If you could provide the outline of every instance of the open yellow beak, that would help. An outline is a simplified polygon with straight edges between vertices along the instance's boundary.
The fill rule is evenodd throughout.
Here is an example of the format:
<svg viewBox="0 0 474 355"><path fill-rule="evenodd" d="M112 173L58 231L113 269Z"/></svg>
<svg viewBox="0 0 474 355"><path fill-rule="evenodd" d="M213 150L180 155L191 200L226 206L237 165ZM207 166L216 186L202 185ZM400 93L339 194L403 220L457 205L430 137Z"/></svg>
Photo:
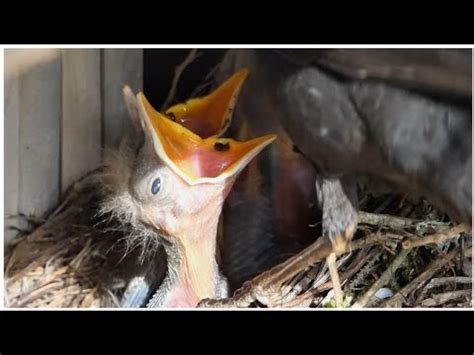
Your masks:
<svg viewBox="0 0 474 355"><path fill-rule="evenodd" d="M235 103L241 88L248 74L248 69L241 69L210 94L205 97L188 100L186 103L173 106L166 110L166 115L176 122L182 125L202 138L207 138L214 135L220 135L226 130L230 123Z"/></svg>
<svg viewBox="0 0 474 355"><path fill-rule="evenodd" d="M152 138L155 151L163 162L188 183L192 185L204 183L214 183L219 182L239 173L261 150L276 139L276 135L268 135L244 142L239 142L232 139L219 138L215 136L206 137L206 135L200 136L183 125L179 121L175 121L153 109L153 108L142 92L137 95L140 116ZM217 110L221 113L212 117L228 117L221 100L213 99L217 102ZM207 111L198 111L206 114L213 115L213 110ZM193 116L197 119L209 116ZM210 96L222 89L220 88ZM231 96L235 94L234 88ZM207 98L199 100L211 100ZM195 105L205 105L201 103ZM223 124L223 120L218 124ZM199 112L195 109L194 113Z"/></svg>

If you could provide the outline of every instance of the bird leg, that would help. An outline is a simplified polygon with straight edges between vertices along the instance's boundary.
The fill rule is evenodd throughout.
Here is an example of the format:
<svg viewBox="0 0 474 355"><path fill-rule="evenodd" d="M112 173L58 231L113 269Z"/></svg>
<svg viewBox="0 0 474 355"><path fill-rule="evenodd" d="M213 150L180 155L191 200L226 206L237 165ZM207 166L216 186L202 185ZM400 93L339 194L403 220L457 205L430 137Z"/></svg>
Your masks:
<svg viewBox="0 0 474 355"><path fill-rule="evenodd" d="M329 178L319 177L316 181L316 189L319 201L323 211L322 228L323 226L323 237L330 240L334 251L326 260L329 269L335 297L336 307L342 307L343 295L336 264L336 254L345 250L347 245L351 240L356 229L357 223L357 208L355 207L357 202L357 193L355 181L352 177L345 176L338 178Z"/></svg>

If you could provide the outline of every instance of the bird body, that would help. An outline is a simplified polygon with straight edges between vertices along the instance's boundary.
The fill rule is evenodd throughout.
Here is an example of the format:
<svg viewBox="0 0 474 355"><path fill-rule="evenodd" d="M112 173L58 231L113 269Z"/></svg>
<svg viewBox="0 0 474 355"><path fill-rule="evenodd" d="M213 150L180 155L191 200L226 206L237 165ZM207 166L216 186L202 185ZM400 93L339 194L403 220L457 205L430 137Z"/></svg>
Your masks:
<svg viewBox="0 0 474 355"><path fill-rule="evenodd" d="M279 123L304 156L313 162L321 176L338 177L349 174L367 174L409 190L419 191L459 220L470 221L471 213L471 159L472 125L470 106L470 84L471 67L464 64L471 61L471 52L427 51L364 51L366 77L377 78L374 62L385 69L385 76L379 75L379 81L369 80L340 79L324 68L335 68L333 56L348 67L353 57L362 62L362 54L344 52L345 56L340 58L330 51L280 50L241 50L229 52L224 67L238 68L242 66L248 67L251 74L241 94L238 114L253 118L249 123L259 135L265 132L268 119ZM444 81L438 85L423 74L429 64L430 70L443 74ZM404 80L390 77L390 72L399 75L401 69L396 72L396 66L403 68L402 72L414 74ZM432 96L434 92L446 100L435 100ZM455 96L462 103L448 101ZM414 87L419 91L408 90ZM449 81L449 72L453 78ZM460 68L455 63L461 63Z"/></svg>
<svg viewBox="0 0 474 355"><path fill-rule="evenodd" d="M230 131L238 132L239 127L247 126L251 137L265 133L272 129L278 133L280 140L253 163L260 166L262 186L260 196L266 199L267 212L275 217L270 219L274 224L271 234L266 230L259 236L267 242L286 229L274 225L284 226L283 221L297 218L310 212L311 196L317 197L322 213L322 234L333 242L335 249L344 248L356 230L358 208L357 181L361 176L399 191L420 193L456 221L471 223L472 184L471 55L470 51L441 50L257 50L229 50L220 67L219 77L243 67L249 68L250 75L243 89ZM256 229L248 229L229 203L225 210L226 228L231 231L240 230L239 235L244 236ZM248 190L236 187L227 201L232 201L234 193L258 198ZM245 238L240 238L237 244L242 254L247 249ZM308 184L303 195L292 192L300 184ZM251 237L248 245L256 246L257 237ZM291 151L301 152L299 163ZM270 250L263 241L260 246L262 250ZM285 200L286 195L293 195L293 201ZM234 239L229 232L225 238ZM298 174L307 178L298 180ZM262 220L266 221L270 218L263 215Z"/></svg>

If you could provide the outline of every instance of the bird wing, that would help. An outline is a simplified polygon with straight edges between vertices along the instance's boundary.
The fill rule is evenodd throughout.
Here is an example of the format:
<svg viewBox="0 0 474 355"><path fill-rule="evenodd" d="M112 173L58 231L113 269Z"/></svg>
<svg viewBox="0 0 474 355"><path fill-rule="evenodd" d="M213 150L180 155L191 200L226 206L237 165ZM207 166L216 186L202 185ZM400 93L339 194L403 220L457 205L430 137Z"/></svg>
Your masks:
<svg viewBox="0 0 474 355"><path fill-rule="evenodd" d="M332 71L347 78L358 79L377 79L392 84L407 88L416 89L426 92L468 99L472 97L471 75L472 71L472 50L434 49L320 49L311 49L307 50L276 50L281 56L299 65L312 65L316 64Z"/></svg>

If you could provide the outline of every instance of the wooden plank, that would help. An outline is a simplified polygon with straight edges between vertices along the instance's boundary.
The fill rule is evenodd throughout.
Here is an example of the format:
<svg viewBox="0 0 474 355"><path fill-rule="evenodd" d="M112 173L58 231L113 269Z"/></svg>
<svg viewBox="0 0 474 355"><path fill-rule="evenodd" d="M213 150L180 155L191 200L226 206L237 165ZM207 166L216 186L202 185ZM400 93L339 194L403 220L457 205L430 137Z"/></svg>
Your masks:
<svg viewBox="0 0 474 355"><path fill-rule="evenodd" d="M130 122L123 99L122 93L122 89L125 84L129 85L135 93L141 91L143 86L143 50L139 49L104 49L103 53L103 144L107 147L117 147L123 134L129 127Z"/></svg>
<svg viewBox="0 0 474 355"><path fill-rule="evenodd" d="M100 53L100 49L63 49L62 54L62 115L61 144L61 188L62 194L76 181L88 172L99 166L101 154L101 126Z"/></svg>
<svg viewBox="0 0 474 355"><path fill-rule="evenodd" d="M47 50L29 49L27 53L30 58L36 58L38 53L49 54L36 62L29 62L28 67L21 70L19 78L19 203L19 211L27 215L42 216L59 202L59 143L61 92L61 60L60 51L53 49Z"/></svg>
<svg viewBox="0 0 474 355"><path fill-rule="evenodd" d="M16 66L15 60L18 50L13 50L5 49L4 62L4 145L4 205L5 223L4 244L6 245L13 239L17 232L11 229L12 226L17 226L17 220L11 217L18 214L19 169L19 89L18 66Z"/></svg>

